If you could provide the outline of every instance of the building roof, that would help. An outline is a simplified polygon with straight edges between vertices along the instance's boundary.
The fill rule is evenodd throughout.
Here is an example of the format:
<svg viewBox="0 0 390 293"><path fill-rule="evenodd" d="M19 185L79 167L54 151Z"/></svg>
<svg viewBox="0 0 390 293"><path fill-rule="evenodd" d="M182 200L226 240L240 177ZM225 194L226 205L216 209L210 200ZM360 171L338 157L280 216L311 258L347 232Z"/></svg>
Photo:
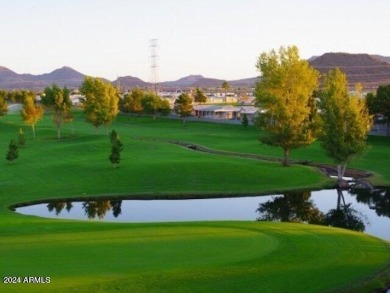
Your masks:
<svg viewBox="0 0 390 293"><path fill-rule="evenodd" d="M224 106L216 105L194 105L193 108L196 111L207 111L220 113L235 112L239 112L249 114L253 114L258 113L259 109L258 107L250 106L238 106L240 107L228 105Z"/></svg>

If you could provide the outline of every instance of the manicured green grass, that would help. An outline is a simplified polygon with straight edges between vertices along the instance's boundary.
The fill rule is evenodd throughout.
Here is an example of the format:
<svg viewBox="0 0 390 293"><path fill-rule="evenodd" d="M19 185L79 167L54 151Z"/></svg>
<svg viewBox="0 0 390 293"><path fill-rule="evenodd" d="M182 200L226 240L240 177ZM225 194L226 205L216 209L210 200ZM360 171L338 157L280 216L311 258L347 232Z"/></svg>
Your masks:
<svg viewBox="0 0 390 293"><path fill-rule="evenodd" d="M4 161L1 187L5 196L3 203L7 205L18 202L37 199L89 195L105 195L109 194L169 196L199 196L229 194L254 194L291 189L314 188L329 185L331 181L313 168L298 166L287 168L275 163L196 152L187 148L165 142L173 139L184 140L187 132L189 140L206 137L208 141L218 140L222 129L214 129L214 125L196 124L183 128L179 121L140 119L136 122L122 118L112 126L119 133L124 145L120 169L114 169L109 162L110 147L108 136L103 134L104 130L100 130L102 134L96 136L94 129L80 118L74 123L76 137L71 137L69 130L65 129L62 134L69 137L58 142L55 138L55 132L48 116L37 127L37 139L28 141L25 148L20 149L20 157L12 165ZM2 137L15 137L20 126L20 117L6 116L1 126L3 132ZM0 142L0 149L6 150L9 139ZM230 139L232 144L237 140L233 131ZM207 135L202 129L210 125L210 131ZM30 130L24 126L26 135L30 135ZM230 127L225 130L229 134Z"/></svg>
<svg viewBox="0 0 390 293"><path fill-rule="evenodd" d="M27 145L20 150L20 157L12 165L4 160L0 176L0 276L51 276L51 284L0 285L0 292L283 292L316 292L361 285L363 281L386 267L390 261L389 244L381 240L345 230L299 224L252 222L220 222L153 224L120 224L54 220L18 215L7 209L10 204L41 199L102 195L132 195L138 197L182 197L254 194L304 188L319 188L330 184L330 180L312 168L301 166L284 167L275 163L196 152L167 142L171 140L187 141L216 149L280 157L280 151L260 144L256 139L260 134L252 128L245 129L240 126L202 123L189 123L184 128L180 122L162 119L138 118L119 117L111 128L118 132L124 144L120 168L116 170L109 163L110 144L107 135L99 134L78 115L73 125L65 125L63 132L64 139L56 141L56 133L48 116L37 125L37 138L32 141L30 129L22 125L19 115L9 115L0 118L0 147L5 153L10 139L17 137L18 130L22 126L27 137ZM373 138L372 148L356 165L372 170L382 182L389 182L389 165L371 160L386 156L389 142L382 138ZM322 162L329 162L317 144L305 150L293 152L292 158ZM368 287L380 284L369 282Z"/></svg>
<svg viewBox="0 0 390 293"><path fill-rule="evenodd" d="M157 224L138 224L76 223L61 221L31 219L31 223L25 223L35 232L24 234L26 227L12 236L2 236L0 249L1 253L0 265L3 274L13 276L51 276L51 283L38 285L2 285L1 292L207 292L317 292L325 290L342 288L374 273L388 262L390 253L388 245L380 240L349 231L301 224L246 222L228 222Z"/></svg>

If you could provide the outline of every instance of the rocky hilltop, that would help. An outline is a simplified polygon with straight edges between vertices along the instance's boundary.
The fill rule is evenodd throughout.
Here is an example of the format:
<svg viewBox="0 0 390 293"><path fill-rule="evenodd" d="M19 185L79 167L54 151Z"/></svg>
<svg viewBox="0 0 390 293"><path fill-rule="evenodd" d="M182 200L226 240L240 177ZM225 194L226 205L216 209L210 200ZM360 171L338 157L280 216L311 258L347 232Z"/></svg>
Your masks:
<svg viewBox="0 0 390 293"><path fill-rule="evenodd" d="M360 54L336 53L327 53L318 57L311 57L309 63L323 74L327 73L329 70L337 67L344 71L347 75L349 87L353 88L356 83L361 83L365 89L369 90L374 89L383 84L390 84L390 63L390 58L378 55Z"/></svg>

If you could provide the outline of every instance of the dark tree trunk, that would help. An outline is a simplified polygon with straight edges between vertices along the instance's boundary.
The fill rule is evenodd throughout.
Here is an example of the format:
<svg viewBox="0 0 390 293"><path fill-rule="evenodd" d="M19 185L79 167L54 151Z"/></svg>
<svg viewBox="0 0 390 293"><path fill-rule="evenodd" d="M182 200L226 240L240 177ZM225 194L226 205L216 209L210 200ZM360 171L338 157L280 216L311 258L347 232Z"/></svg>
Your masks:
<svg viewBox="0 0 390 293"><path fill-rule="evenodd" d="M289 149L283 149L284 153L283 166L289 166Z"/></svg>
<svg viewBox="0 0 390 293"><path fill-rule="evenodd" d="M34 124L30 125L32 126L33 138L35 138L36 137L35 132L35 125Z"/></svg>
<svg viewBox="0 0 390 293"><path fill-rule="evenodd" d="M347 188L349 186L348 182L343 179L346 167L347 164L345 163L344 165L338 164L337 167L337 187L343 188Z"/></svg>
<svg viewBox="0 0 390 293"><path fill-rule="evenodd" d="M60 140L61 138L60 126L57 125L57 139Z"/></svg>

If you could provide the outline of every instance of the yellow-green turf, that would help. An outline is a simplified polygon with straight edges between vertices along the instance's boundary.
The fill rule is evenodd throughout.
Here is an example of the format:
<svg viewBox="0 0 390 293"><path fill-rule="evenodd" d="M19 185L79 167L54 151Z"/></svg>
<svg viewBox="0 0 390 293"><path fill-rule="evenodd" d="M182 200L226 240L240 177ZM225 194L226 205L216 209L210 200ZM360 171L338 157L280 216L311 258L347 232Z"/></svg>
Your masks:
<svg viewBox="0 0 390 293"><path fill-rule="evenodd" d="M214 222L159 224L118 224L96 223L74 223L67 221L41 220L33 219L28 225L34 225L40 228L34 234L21 232L14 235L2 235L0 242L1 259L0 264L2 274L12 276L37 276L50 277L50 284L15 284L1 285L1 292L287 292L320 292L348 286L377 272L389 262L390 252L388 244L382 241L362 234L339 229L301 224L250 222Z"/></svg>

